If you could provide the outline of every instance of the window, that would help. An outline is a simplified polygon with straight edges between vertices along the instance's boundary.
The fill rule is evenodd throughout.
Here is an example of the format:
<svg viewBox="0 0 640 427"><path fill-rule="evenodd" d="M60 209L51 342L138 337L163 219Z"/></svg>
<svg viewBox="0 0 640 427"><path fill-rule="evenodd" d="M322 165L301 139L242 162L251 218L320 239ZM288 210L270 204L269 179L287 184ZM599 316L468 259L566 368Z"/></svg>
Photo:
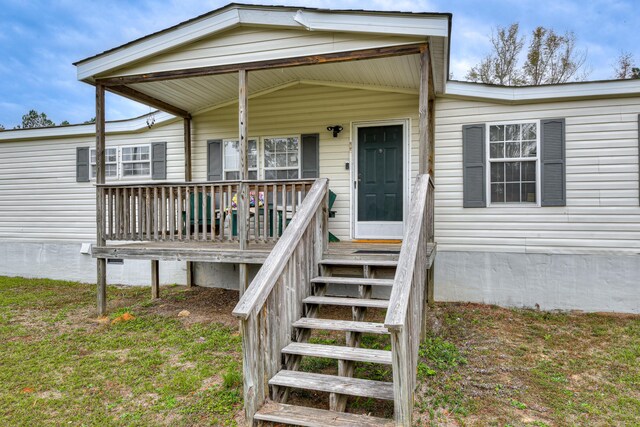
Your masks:
<svg viewBox="0 0 640 427"><path fill-rule="evenodd" d="M117 177L118 173L117 156L117 148L105 148L105 177L109 178L113 178ZM91 178L95 179L96 175L96 150L91 148L90 152Z"/></svg>
<svg viewBox="0 0 640 427"><path fill-rule="evenodd" d="M150 147L151 146L146 145L142 146L121 147L121 173L122 177L137 177L150 176L151 172Z"/></svg>
<svg viewBox="0 0 640 427"><path fill-rule="evenodd" d="M537 123L490 124L488 129L489 139L489 159L490 199L492 204L509 203L538 203L538 198L537 194L538 140Z"/></svg>
<svg viewBox="0 0 640 427"><path fill-rule="evenodd" d="M239 158L239 144L238 140L225 140L224 143L223 153L224 161L224 180L239 180L239 169L240 165ZM258 147L257 140L251 138L248 142L248 168L249 172L248 177L249 180L258 180Z"/></svg>
<svg viewBox="0 0 640 427"><path fill-rule="evenodd" d="M299 137L286 137L264 138L264 157L265 165L264 167L266 180L279 179L295 179L299 178Z"/></svg>
<svg viewBox="0 0 640 427"><path fill-rule="evenodd" d="M105 148L105 177L113 179L135 177L151 177L151 158L149 145L138 145L140 146L117 147ZM90 152L91 179L95 179L96 175L96 150L92 148Z"/></svg>

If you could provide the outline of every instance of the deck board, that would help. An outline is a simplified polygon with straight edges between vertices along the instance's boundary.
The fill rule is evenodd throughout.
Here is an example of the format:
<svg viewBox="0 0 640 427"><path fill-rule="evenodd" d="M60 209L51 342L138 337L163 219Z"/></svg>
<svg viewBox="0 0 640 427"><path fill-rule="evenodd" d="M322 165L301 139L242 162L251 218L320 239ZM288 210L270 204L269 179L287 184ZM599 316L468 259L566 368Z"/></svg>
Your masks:
<svg viewBox="0 0 640 427"><path fill-rule="evenodd" d="M104 246L93 246L92 251L93 258L122 259L132 259L174 261L262 264L276 243L270 242L259 243L250 242L247 249L243 251L240 250L237 242L174 241L176 242L164 241L160 242L153 241L149 242L121 243L108 243ZM388 260L397 260L401 245L397 243L383 243L351 242L330 242L326 256L332 258L360 260L365 259ZM433 252L435 244L429 249Z"/></svg>

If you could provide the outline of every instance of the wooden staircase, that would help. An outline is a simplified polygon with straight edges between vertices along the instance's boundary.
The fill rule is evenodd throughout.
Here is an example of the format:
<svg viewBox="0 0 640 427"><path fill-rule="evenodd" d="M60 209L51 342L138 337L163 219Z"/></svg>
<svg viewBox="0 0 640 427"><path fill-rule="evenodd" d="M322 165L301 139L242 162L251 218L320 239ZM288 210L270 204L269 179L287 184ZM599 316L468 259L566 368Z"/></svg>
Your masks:
<svg viewBox="0 0 640 427"><path fill-rule="evenodd" d="M325 402L326 409L304 406L289 405L272 401L263 406L255 415L256 420L274 423L307 426L392 426L392 420L370 416L344 413L350 396L387 400L394 400L393 383L353 377L356 362L365 362L390 366L392 362L392 351L362 348L362 336L366 334L390 335L383 323L366 322L367 309L387 309L398 255L381 258L377 256L355 259L323 259L320 263L320 275L311 279L312 294L302 300L305 315L292 324L294 341L283 348L284 368L268 381L274 392L272 397L285 398L290 390L301 389L329 393L329 402ZM312 357L338 360L338 375L298 371L303 357ZM344 332L344 345L330 345L309 343L309 338L317 331ZM338 311L345 319L322 318L322 310L331 306L351 307L349 314L342 310ZM387 298L372 298L373 288L385 288ZM333 296L332 285L340 285L341 294L349 294L353 296Z"/></svg>
<svg viewBox="0 0 640 427"><path fill-rule="evenodd" d="M433 298L433 262L435 254L433 218L433 183L428 175L418 175L413 190L400 254L353 254L339 258L328 252L328 179L317 179L284 232L234 309L233 314L239 318L243 345L243 377L245 416L250 426L268 423L307 426L411 426L419 344L426 330L425 304ZM361 397L393 402L393 419L346 413L348 400ZM380 377L367 379L355 365L362 362L391 367L392 381L380 381ZM302 362L308 357L337 360L337 375L315 372ZM294 400L300 404L288 404L289 398L300 391L329 394L328 408L316 408L318 399L307 406L304 399ZM370 335L387 336L392 351L365 348L363 338ZM313 333L344 334L344 345L326 345L311 340ZM385 311L384 322L372 322L369 314Z"/></svg>

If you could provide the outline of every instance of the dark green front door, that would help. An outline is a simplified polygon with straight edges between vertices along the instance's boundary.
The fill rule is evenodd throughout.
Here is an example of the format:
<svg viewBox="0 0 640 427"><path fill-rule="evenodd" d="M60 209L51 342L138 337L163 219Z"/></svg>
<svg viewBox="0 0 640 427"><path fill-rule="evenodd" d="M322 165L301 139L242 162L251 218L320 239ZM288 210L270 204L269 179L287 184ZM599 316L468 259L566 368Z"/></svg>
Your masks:
<svg viewBox="0 0 640 427"><path fill-rule="evenodd" d="M358 201L357 222L403 221L403 125L392 125L388 126L358 127Z"/></svg>

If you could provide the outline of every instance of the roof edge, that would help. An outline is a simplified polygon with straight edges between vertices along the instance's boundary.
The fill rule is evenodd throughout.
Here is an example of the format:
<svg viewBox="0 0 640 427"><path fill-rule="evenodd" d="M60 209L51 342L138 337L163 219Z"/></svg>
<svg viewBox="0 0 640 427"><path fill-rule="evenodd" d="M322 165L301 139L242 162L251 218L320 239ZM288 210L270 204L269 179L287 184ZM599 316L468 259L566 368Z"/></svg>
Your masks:
<svg viewBox="0 0 640 427"><path fill-rule="evenodd" d="M640 79L629 79L625 80L606 80L539 85L535 86L505 86L453 80L446 82L444 97L475 99L479 99L511 103L521 103L584 98L595 98L640 95Z"/></svg>
<svg viewBox="0 0 640 427"><path fill-rule="evenodd" d="M95 124L78 124L74 125L37 128L23 129L8 129L0 132L0 143L12 141L29 140L51 138L61 138L87 136L91 136L95 135L96 129ZM142 131L148 128L147 119L152 116L155 118L154 125L160 125L178 119L176 116L161 111L157 111L141 116L123 120L109 121L105 123L106 133L111 134Z"/></svg>

